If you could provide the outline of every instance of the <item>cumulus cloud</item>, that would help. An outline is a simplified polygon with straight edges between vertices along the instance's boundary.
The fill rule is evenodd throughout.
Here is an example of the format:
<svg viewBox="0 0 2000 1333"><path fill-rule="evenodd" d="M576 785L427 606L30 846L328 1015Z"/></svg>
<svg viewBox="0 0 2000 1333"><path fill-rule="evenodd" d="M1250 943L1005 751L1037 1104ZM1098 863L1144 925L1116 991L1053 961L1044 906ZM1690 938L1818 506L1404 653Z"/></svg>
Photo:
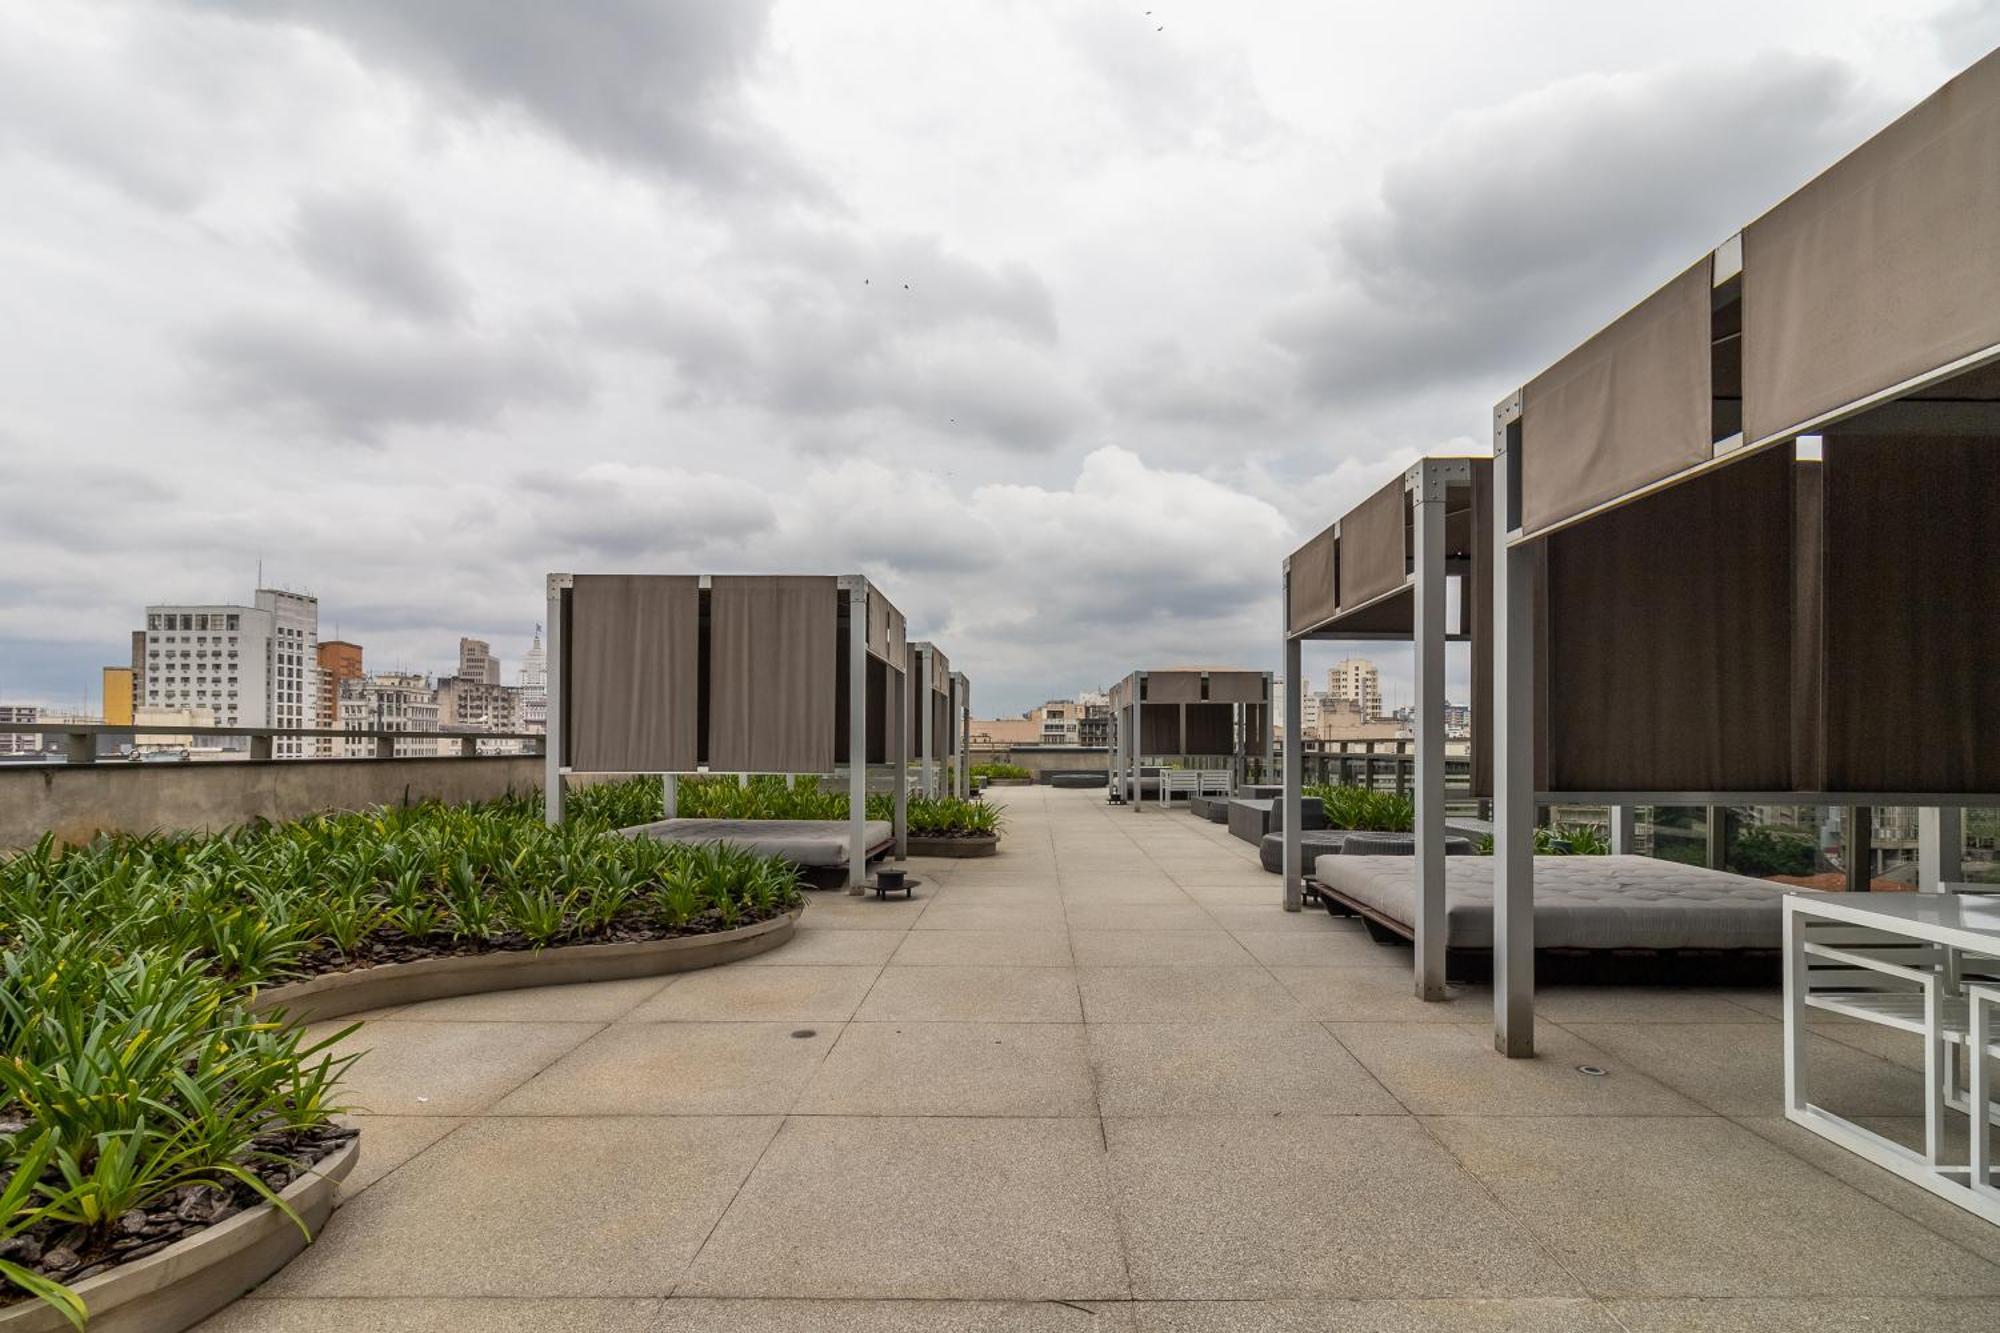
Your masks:
<svg viewBox="0 0 2000 1333"><path fill-rule="evenodd" d="M373 310L428 321L451 321L463 315L471 301L471 285L440 255L440 243L425 232L408 203L388 194L365 190L343 193L315 189L299 199L291 239L300 258L315 274L350 291Z"/></svg>
<svg viewBox="0 0 2000 1333"><path fill-rule="evenodd" d="M209 395L217 403L287 427L363 443L379 443L388 427L490 426L511 409L552 404L576 405L587 395L587 381L559 347L534 336L415 335L367 327L343 328L302 324L273 316L240 314L214 323L191 336L190 348Z"/></svg>
<svg viewBox="0 0 2000 1333"><path fill-rule="evenodd" d="M741 90L764 45L771 0L597 0L587 5L536 3L493 4L475 0L190 0L193 4L260 21L283 21L316 28L350 45L362 60L398 68L433 93L454 94L463 104L501 107L524 113L588 154L724 191L777 189L816 196L822 188L755 116Z"/></svg>
<svg viewBox="0 0 2000 1333"><path fill-rule="evenodd" d="M1526 372L1576 342L1726 237L1852 145L1870 104L1850 66L1824 58L1767 53L1752 63L1673 66L1631 73L1585 75L1548 85L1496 106L1458 114L1385 170L1378 198L1339 216L1326 235L1327 282L1273 319L1272 336L1295 356L1307 387L1328 399L1386 396L1498 369Z"/></svg>

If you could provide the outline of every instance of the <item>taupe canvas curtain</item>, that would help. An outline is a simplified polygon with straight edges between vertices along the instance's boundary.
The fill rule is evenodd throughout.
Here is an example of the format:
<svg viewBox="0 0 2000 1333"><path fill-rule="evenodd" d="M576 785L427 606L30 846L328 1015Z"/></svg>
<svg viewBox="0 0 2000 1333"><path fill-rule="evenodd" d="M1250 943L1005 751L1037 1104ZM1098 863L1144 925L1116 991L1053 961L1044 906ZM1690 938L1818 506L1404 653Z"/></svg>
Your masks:
<svg viewBox="0 0 2000 1333"><path fill-rule="evenodd" d="M1787 789L1791 780L1794 464L1785 451L1765 451L1554 534L1547 541L1545 618L1547 789L1557 791L1755 791Z"/></svg>
<svg viewBox="0 0 2000 1333"><path fill-rule="evenodd" d="M1957 78L1747 228L1744 233L1744 406L1746 435L1752 442L1785 434L1819 416L2000 343L2000 81L2000 52L1995 52Z"/></svg>
<svg viewBox="0 0 2000 1333"><path fill-rule="evenodd" d="M1198 756L1218 756L1233 755L1236 751L1235 726L1235 705L1230 703L1209 702L1186 705L1186 732L1183 743L1183 753Z"/></svg>
<svg viewBox="0 0 2000 1333"><path fill-rule="evenodd" d="M1472 515L1471 574L1462 585L1461 596L1469 604L1463 609L1470 634L1472 796L1493 795L1493 664L1494 632L1492 587L1493 477L1490 461L1476 460L1472 475Z"/></svg>
<svg viewBox="0 0 2000 1333"><path fill-rule="evenodd" d="M1245 671L1216 671L1209 673L1208 700L1212 702L1237 703L1254 703L1264 701L1266 694L1264 673Z"/></svg>
<svg viewBox="0 0 2000 1333"><path fill-rule="evenodd" d="M1161 671L1146 673L1145 701L1150 703L1198 702L1201 697L1201 673L1193 671Z"/></svg>
<svg viewBox="0 0 2000 1333"><path fill-rule="evenodd" d="M1340 522L1338 561L1338 601L1341 608L1350 609L1403 585L1408 574L1406 535L1407 502L1403 478L1399 475L1347 514Z"/></svg>
<svg viewBox="0 0 2000 1333"><path fill-rule="evenodd" d="M709 764L718 771L822 773L832 770L834 756L839 590L836 578L815 576L715 576L711 583Z"/></svg>
<svg viewBox="0 0 2000 1333"><path fill-rule="evenodd" d="M1992 507L2000 492L2000 439L1985 437L1842 436L1828 435L1824 449L1824 664L1819 686L1823 696L1825 791L1987 793L2000 791L2000 530Z"/></svg>
<svg viewBox="0 0 2000 1333"><path fill-rule="evenodd" d="M674 773L695 771L698 761L699 582L692 576L575 575L570 595L570 614L563 648L565 696L572 701L564 719L563 739L568 767L579 773Z"/></svg>
<svg viewBox="0 0 2000 1333"><path fill-rule="evenodd" d="M1290 556L1287 622L1289 632L1295 635L1306 631L1335 615L1338 604L1335 582L1335 528L1329 527L1297 550Z"/></svg>
<svg viewBox="0 0 2000 1333"><path fill-rule="evenodd" d="M1711 261L1704 258L1530 382L1523 391L1521 426L1522 531L1530 535L1712 458Z"/></svg>

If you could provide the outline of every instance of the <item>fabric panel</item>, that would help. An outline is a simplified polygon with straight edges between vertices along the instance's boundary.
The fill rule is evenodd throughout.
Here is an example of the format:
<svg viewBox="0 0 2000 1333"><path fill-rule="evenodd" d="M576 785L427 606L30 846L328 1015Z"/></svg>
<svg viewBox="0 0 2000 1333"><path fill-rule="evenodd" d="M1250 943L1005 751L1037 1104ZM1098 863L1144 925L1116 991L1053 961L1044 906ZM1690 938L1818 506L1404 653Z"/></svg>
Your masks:
<svg viewBox="0 0 2000 1333"><path fill-rule="evenodd" d="M836 688L841 666L837 641L841 592L833 576L716 576L711 580L710 729L708 750L710 767L725 772L826 773L834 766Z"/></svg>
<svg viewBox="0 0 2000 1333"><path fill-rule="evenodd" d="M1150 757L1174 756L1183 753L1180 705L1148 702L1140 705L1140 755Z"/></svg>
<svg viewBox="0 0 2000 1333"><path fill-rule="evenodd" d="M1523 533L1534 534L1596 506L1712 459L1711 264L1706 256L1530 382L1523 391L1521 464Z"/></svg>
<svg viewBox="0 0 2000 1333"><path fill-rule="evenodd" d="M1297 550L1290 556L1287 619L1288 632L1295 635L1307 631L1333 616L1338 608L1335 568L1336 528L1329 527Z"/></svg>
<svg viewBox="0 0 2000 1333"><path fill-rule="evenodd" d="M569 768L578 773L673 773L694 771L698 763L699 581L693 576L576 575L572 586L566 639L564 683L568 704L563 737Z"/></svg>
<svg viewBox="0 0 2000 1333"><path fill-rule="evenodd" d="M2000 51L1990 54L1748 227L1744 233L1744 359L1746 436L1754 442L1785 433L1817 417L2000 342L2000 142Z"/></svg>
<svg viewBox="0 0 2000 1333"><path fill-rule="evenodd" d="M1480 797L1493 796L1493 678L1494 625L1492 587L1493 551L1493 476L1490 460L1475 460L1472 476L1472 540L1470 552L1471 572L1461 589L1465 618L1470 630L1471 794Z"/></svg>
<svg viewBox="0 0 2000 1333"><path fill-rule="evenodd" d="M1786 451L1765 451L1552 535L1547 542L1547 791L1766 791L1790 787L1793 558L1792 462Z"/></svg>
<svg viewBox="0 0 2000 1333"><path fill-rule="evenodd" d="M1824 612L1825 584L1824 466L1814 462L1794 462L1794 566L1792 672L1792 788L1803 791L1826 790L1825 753L1824 678L1826 655Z"/></svg>
<svg viewBox="0 0 2000 1333"><path fill-rule="evenodd" d="M2000 495L2000 438L1828 435L1824 443L1825 530L1824 689L1826 790L1853 792L1987 793L2000 791L2000 556L2000 524L1994 523L1993 500Z"/></svg>
<svg viewBox="0 0 2000 1333"><path fill-rule="evenodd" d="M1406 525L1407 504L1403 478L1399 475L1341 518L1338 557L1338 603L1346 610L1405 584L1408 569Z"/></svg>
<svg viewBox="0 0 2000 1333"><path fill-rule="evenodd" d="M1201 698L1201 673L1197 671L1160 671L1146 673L1145 702L1152 703L1198 702Z"/></svg>
<svg viewBox="0 0 2000 1333"><path fill-rule="evenodd" d="M1227 756L1236 753L1235 724L1235 705L1230 703L1208 702L1186 705L1186 735L1184 739L1184 753L1199 756Z"/></svg>
<svg viewBox="0 0 2000 1333"><path fill-rule="evenodd" d="M1227 703L1258 703L1264 701L1266 694L1264 673L1245 671L1217 671L1209 673L1208 701Z"/></svg>

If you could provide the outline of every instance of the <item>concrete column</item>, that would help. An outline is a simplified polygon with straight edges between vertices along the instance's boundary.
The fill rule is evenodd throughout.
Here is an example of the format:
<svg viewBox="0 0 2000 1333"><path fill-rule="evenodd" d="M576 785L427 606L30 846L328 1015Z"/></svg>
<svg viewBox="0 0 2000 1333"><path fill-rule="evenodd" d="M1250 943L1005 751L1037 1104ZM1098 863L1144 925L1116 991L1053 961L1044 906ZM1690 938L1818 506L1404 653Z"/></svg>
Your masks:
<svg viewBox="0 0 2000 1333"><path fill-rule="evenodd" d="M1927 807L1919 809L1918 887L1921 892L1944 892L1943 885L1963 880L1963 811L1955 807Z"/></svg>
<svg viewBox="0 0 2000 1333"><path fill-rule="evenodd" d="M677 817L678 776L674 774L662 774L663 794L663 818L671 819Z"/></svg>
<svg viewBox="0 0 2000 1333"><path fill-rule="evenodd" d="M1286 736L1283 760L1282 829L1283 906L1285 911L1298 912L1303 908L1303 876L1301 834L1302 817L1303 751L1301 720L1303 694L1302 667L1302 641L1288 636L1284 642Z"/></svg>
<svg viewBox="0 0 2000 1333"><path fill-rule="evenodd" d="M1846 892L1865 892L1870 890L1872 859L1872 808L1863 806L1852 806L1845 809L1844 841L1847 860L1846 877Z"/></svg>
<svg viewBox="0 0 2000 1333"><path fill-rule="evenodd" d="M868 624L867 587L864 583L850 586L847 591L849 614L849 793L850 799L848 892L852 895L865 894L867 873L866 820L867 776L867 644Z"/></svg>
<svg viewBox="0 0 2000 1333"><path fill-rule="evenodd" d="M1419 999L1435 1001L1446 999L1446 954L1444 726L1446 637L1445 482L1420 463L1413 503L1416 567L1414 618L1416 659L1415 852L1418 899L1415 926L1415 992Z"/></svg>
<svg viewBox="0 0 2000 1333"><path fill-rule="evenodd" d="M1636 854L1636 828L1635 807L1628 805L1615 805L1610 808L1610 822L1609 837L1612 853L1616 855Z"/></svg>
<svg viewBox="0 0 2000 1333"><path fill-rule="evenodd" d="M889 682L891 702L894 712L894 724L890 750L894 765L893 823L895 838L894 855L899 862L908 858L908 828L907 821L910 681L907 670L890 672Z"/></svg>
<svg viewBox="0 0 2000 1333"><path fill-rule="evenodd" d="M544 739L544 785L545 819L550 826L558 826L563 822L565 799L562 774L563 682L564 646L561 609L562 576L550 575L547 581L546 683L548 694Z"/></svg>
<svg viewBox="0 0 2000 1333"><path fill-rule="evenodd" d="M1495 431L1493 554L1495 815L1493 992L1495 1049L1509 1057L1528 1057L1534 1054L1534 1003L1533 838L1537 813L1534 760L1533 550L1509 546L1508 535L1519 526L1512 498L1518 490L1519 452L1509 448L1509 426L1519 418L1518 400L1500 412Z"/></svg>
<svg viewBox="0 0 2000 1333"><path fill-rule="evenodd" d="M919 675L916 683L916 696L920 712L918 726L920 789L927 796L938 796L933 756L935 749L933 695L934 687L934 653L930 648L925 648L918 651Z"/></svg>

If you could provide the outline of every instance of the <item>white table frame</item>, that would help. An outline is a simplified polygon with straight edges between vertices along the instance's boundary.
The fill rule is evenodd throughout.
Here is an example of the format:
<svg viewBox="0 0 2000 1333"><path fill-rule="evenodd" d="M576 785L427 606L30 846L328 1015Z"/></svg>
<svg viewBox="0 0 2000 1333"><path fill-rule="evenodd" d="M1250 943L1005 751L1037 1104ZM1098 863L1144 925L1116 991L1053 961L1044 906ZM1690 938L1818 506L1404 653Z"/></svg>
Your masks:
<svg viewBox="0 0 2000 1333"><path fill-rule="evenodd" d="M1981 959L1975 970L2000 971L2000 900L1957 894L1799 893L1784 899L1785 1098L1787 1119L2000 1226L2000 1188L1995 1187L1989 1125L2000 1122L1986 1057L2000 1053L2000 986L1963 982L1965 954ZM1817 1009L1920 1035L1924 1040L1925 1148L1920 1153L1810 1102L1807 1092L1808 1009ZM1946 1161L1944 1146L1947 1109L1967 1114L1969 1147L1966 1162ZM1840 973L1840 989L1814 989L1813 962ZM1959 1049L1969 1052L1967 1086L1959 1089Z"/></svg>

